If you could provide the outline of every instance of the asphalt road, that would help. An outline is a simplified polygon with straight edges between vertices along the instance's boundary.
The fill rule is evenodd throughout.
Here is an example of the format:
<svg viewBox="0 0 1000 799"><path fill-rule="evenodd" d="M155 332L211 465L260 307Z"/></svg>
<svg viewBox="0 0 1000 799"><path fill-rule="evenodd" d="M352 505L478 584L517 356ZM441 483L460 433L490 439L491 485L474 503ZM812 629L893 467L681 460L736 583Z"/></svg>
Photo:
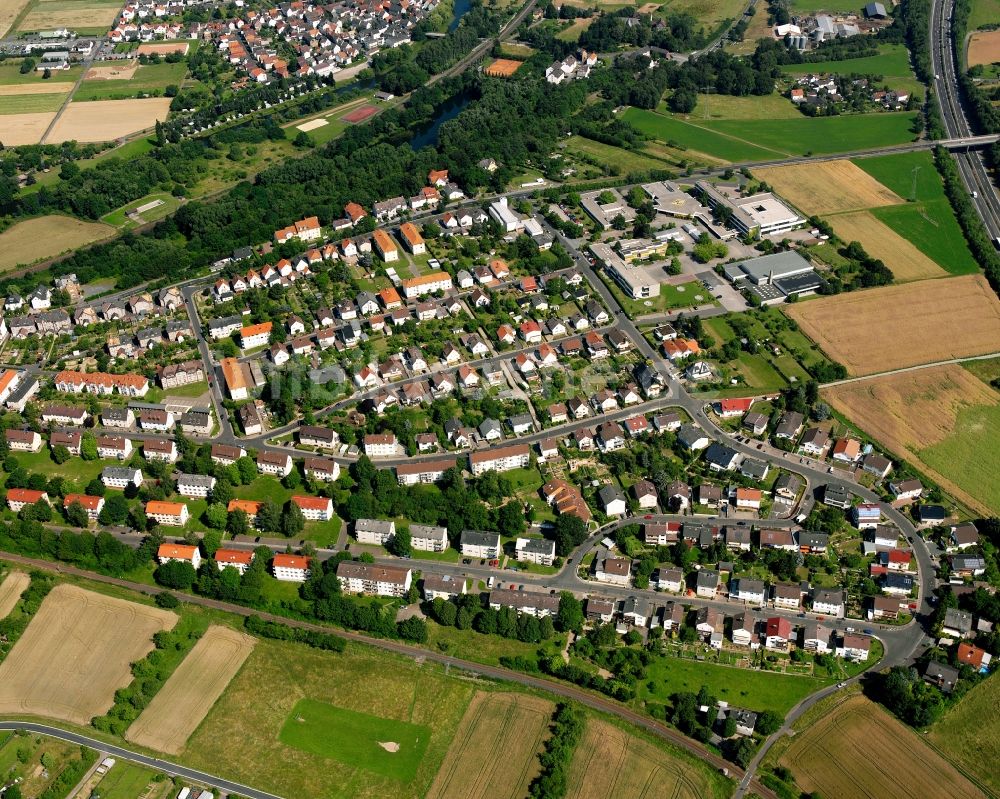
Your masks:
<svg viewBox="0 0 1000 799"><path fill-rule="evenodd" d="M120 760L126 760L180 778L193 784L215 788L230 794L235 794L255 799L281 799L275 795L174 763L145 755L81 734L56 727L29 721L0 721L0 731L10 731L23 730L56 738L77 745L85 746Z"/></svg>

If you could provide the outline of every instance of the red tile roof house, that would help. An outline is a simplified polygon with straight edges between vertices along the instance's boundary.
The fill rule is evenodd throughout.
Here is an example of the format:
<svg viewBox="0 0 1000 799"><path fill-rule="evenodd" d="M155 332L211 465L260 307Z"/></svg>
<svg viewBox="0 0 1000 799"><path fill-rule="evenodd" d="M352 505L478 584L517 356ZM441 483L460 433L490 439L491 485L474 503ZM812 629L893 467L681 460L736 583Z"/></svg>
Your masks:
<svg viewBox="0 0 1000 799"><path fill-rule="evenodd" d="M311 559L307 557L284 554L276 554L273 559L272 566L275 578L280 581L297 582L304 582L309 577Z"/></svg>
<svg viewBox="0 0 1000 799"><path fill-rule="evenodd" d="M791 624L788 619L781 617L773 617L766 620L765 631L766 636L765 645L766 649L786 650L791 636Z"/></svg>
<svg viewBox="0 0 1000 799"><path fill-rule="evenodd" d="M10 488L7 493L7 503L9 508L16 513L20 512L25 506L34 504L44 499L48 502L48 496L46 491L17 488Z"/></svg>
<svg viewBox="0 0 1000 799"><path fill-rule="evenodd" d="M96 520L104 506L104 498L79 494L69 494L64 497L64 501L63 505L64 509L68 509L74 502L78 502L84 509L87 513L89 519Z"/></svg>
<svg viewBox="0 0 1000 799"><path fill-rule="evenodd" d="M323 522L328 521L333 517L333 504L331 499L324 497L302 496L292 496L291 500L301 511L305 519L309 521L319 521Z"/></svg>
<svg viewBox="0 0 1000 799"><path fill-rule="evenodd" d="M755 398L750 398L730 398L718 400L714 404L715 410L720 417L725 418L741 416L751 408Z"/></svg>

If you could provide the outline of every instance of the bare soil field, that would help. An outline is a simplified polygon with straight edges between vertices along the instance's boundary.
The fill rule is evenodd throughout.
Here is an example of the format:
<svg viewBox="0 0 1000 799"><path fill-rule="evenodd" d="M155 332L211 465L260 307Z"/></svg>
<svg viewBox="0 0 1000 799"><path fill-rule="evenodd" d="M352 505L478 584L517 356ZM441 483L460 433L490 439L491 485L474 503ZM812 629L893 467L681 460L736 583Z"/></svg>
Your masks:
<svg viewBox="0 0 1000 799"><path fill-rule="evenodd" d="M5 146L14 146L32 144L37 144L54 117L56 112L46 112L44 113L27 113L3 115L3 121L2 132L0 132L0 142Z"/></svg>
<svg viewBox="0 0 1000 799"><path fill-rule="evenodd" d="M112 100L79 102L70 102L56 123L46 142L51 144L71 140L86 142L110 141L154 126L156 121L166 120L171 98L150 98L146 99Z"/></svg>
<svg viewBox="0 0 1000 799"><path fill-rule="evenodd" d="M665 796L674 799L699 799L712 795L712 789L697 770L691 769L680 760L671 760L663 750L604 721L588 719L584 736L576 750L568 770L566 795L568 799L658 799Z"/></svg>
<svg viewBox="0 0 1000 799"><path fill-rule="evenodd" d="M761 168L753 170L754 176L770 184L776 193L786 199L806 214L817 215L870 208L904 203L903 199L847 159L827 162Z"/></svg>
<svg viewBox="0 0 1000 799"><path fill-rule="evenodd" d="M857 211L831 216L828 220L838 236L846 242L858 241L872 257L882 260L891 271L898 282L948 276L947 272L908 241L867 211Z"/></svg>
<svg viewBox="0 0 1000 799"><path fill-rule="evenodd" d="M25 632L0 666L0 713L37 715L85 725L95 716L105 713L112 704L115 692L132 681L130 664L143 658L153 648L152 637L155 632L172 628L178 619L173 613L92 592L71 585L58 585L47 596Z"/></svg>
<svg viewBox="0 0 1000 799"><path fill-rule="evenodd" d="M24 84L0 85L0 97L30 95L65 94L69 92L71 85L66 83L41 83L39 84Z"/></svg>
<svg viewBox="0 0 1000 799"><path fill-rule="evenodd" d="M22 264L27 265L46 258L53 257L67 251L107 237L115 232L115 228L101 223L81 221L71 217L59 215L48 215L19 222L0 234L0 273Z"/></svg>
<svg viewBox="0 0 1000 799"><path fill-rule="evenodd" d="M816 792L822 796L876 799L921 799L932 796L953 799L976 799L985 795L933 749L926 745L919 735L892 717L878 705L859 694L855 694L836 706L829 714L797 735L781 757L780 764L791 769L798 787L804 792ZM871 756L873 744L879 753L877 759Z"/></svg>
<svg viewBox="0 0 1000 799"><path fill-rule="evenodd" d="M548 733L548 727L554 708L553 704L539 698L516 694L489 694L480 692L475 695L467 709L445 758L427 795L427 799L519 799L527 795L527 787L540 770L537 756Z"/></svg>
<svg viewBox="0 0 1000 799"><path fill-rule="evenodd" d="M985 431L961 443L946 467L935 468L927 462L926 450L950 441L956 433L961 413L1000 404L1000 395L970 372L956 363L822 389L824 399L871 436L885 444L889 450L913 461L948 491L970 506L989 512L982 501L963 487L981 493L967 472L976 473L975 464L981 460L988 465L995 452L997 431Z"/></svg>
<svg viewBox="0 0 1000 799"><path fill-rule="evenodd" d="M126 732L126 739L142 746L175 755L181 752L187 740L209 712L251 652L255 642L254 638L227 627L212 625L205 633L144 710Z"/></svg>
<svg viewBox="0 0 1000 799"><path fill-rule="evenodd" d="M968 66L985 65L1000 62L1000 30L991 30L989 31L978 31L972 34L969 40L967 58Z"/></svg>
<svg viewBox="0 0 1000 799"><path fill-rule="evenodd" d="M157 43L144 43L139 46L136 51L137 55L148 54L158 54L165 55L175 53L186 55L190 46L188 42L161 42Z"/></svg>
<svg viewBox="0 0 1000 799"><path fill-rule="evenodd" d="M1000 771L996 767L1000 754L1000 680L988 679L975 686L931 728L929 737L931 742L960 766L980 780L996 793L1000 793Z"/></svg>
<svg viewBox="0 0 1000 799"><path fill-rule="evenodd" d="M783 310L798 322L804 332L821 347L828 357L843 364L851 375L866 375L926 363L993 352L1000 349L1000 301L982 275L968 275L939 280L924 281L835 295L786 306Z"/></svg>
<svg viewBox="0 0 1000 799"><path fill-rule="evenodd" d="M22 594L30 583L30 576L23 572L14 571L8 574L0 584L0 619L5 618L13 609Z"/></svg>
<svg viewBox="0 0 1000 799"><path fill-rule="evenodd" d="M108 65L101 65L91 67L86 74L85 80L129 80L133 78L138 68L138 63L135 59L131 61L119 62Z"/></svg>
<svg viewBox="0 0 1000 799"><path fill-rule="evenodd" d="M31 0L6 0L0 4L0 38L3 38L10 28L21 12L28 4Z"/></svg>

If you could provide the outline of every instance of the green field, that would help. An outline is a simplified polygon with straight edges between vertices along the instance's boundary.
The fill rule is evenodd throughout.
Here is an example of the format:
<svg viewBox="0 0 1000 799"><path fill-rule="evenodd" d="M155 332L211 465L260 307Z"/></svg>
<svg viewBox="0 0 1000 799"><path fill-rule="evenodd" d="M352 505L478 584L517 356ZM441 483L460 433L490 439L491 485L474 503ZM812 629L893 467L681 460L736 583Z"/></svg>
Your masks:
<svg viewBox="0 0 1000 799"><path fill-rule="evenodd" d="M802 115L787 98L777 94L762 96L744 97L716 94L699 94L697 108L689 115L691 122L696 123L713 119L800 119ZM661 102L657 109L660 113L671 114L665 102Z"/></svg>
<svg viewBox="0 0 1000 799"><path fill-rule="evenodd" d="M0 115L52 112L58 110L65 100L66 94L54 94L33 94L0 96Z"/></svg>
<svg viewBox="0 0 1000 799"><path fill-rule="evenodd" d="M235 487L234 493L237 498L259 501L270 499L280 507L284 506L290 499L293 494L305 494L309 492L304 488L292 490L285 488L276 478L266 475L262 475L248 485ZM333 544L337 540L342 524L340 517L335 516L328 522L307 522L304 532L303 537L312 541L319 547L325 547Z"/></svg>
<svg viewBox="0 0 1000 799"><path fill-rule="evenodd" d="M745 0L673 0L660 9L676 13L687 13L695 18L699 27L703 27L710 32L714 30L725 20L739 18L746 6ZM601 3L602 7L608 8L606 4Z"/></svg>
<svg viewBox="0 0 1000 799"><path fill-rule="evenodd" d="M51 459L50 449L46 444L38 453L19 452L11 453L20 466L24 467L29 473L35 472L44 474L48 478L59 476L64 478L72 491L81 492L90 481L99 476L104 467L113 462L100 460L86 461L76 457L71 458L61 465L57 464Z"/></svg>
<svg viewBox="0 0 1000 799"><path fill-rule="evenodd" d="M438 665L423 664L371 648L349 644L345 653L336 654L286 642L259 640L249 658L189 741L183 757L184 764L208 770L286 797L374 797L391 795L397 799L416 799L426 794L476 687L466 680L447 677ZM286 743L284 728L294 720L301 699L354 712L379 721L392 719L390 728L361 727L369 735L399 736L374 739L404 744L411 726L426 730L421 743L425 748L407 785L394 775L372 770L370 761L358 766L345 762L348 755L359 757L358 743L320 732L317 739L300 749L297 742ZM316 752L316 747L330 744L337 751ZM404 760L413 756L402 750L396 756ZM337 723L346 723L346 716L339 715Z"/></svg>
<svg viewBox="0 0 1000 799"><path fill-rule="evenodd" d="M993 676L973 688L931 728L929 739L941 752L959 766L974 775L996 793L1000 793L1000 771L996 767L1000 754L1000 725L995 711L1000 703L1000 680Z"/></svg>
<svg viewBox="0 0 1000 799"><path fill-rule="evenodd" d="M882 75L887 84L895 88L919 92L924 88L915 78L910 67L908 52L905 46L900 44L882 45L878 55L861 58L785 65L779 68L788 75L816 74L821 73ZM827 10L833 10L818 0L804 0L809 3L816 2L821 7Z"/></svg>
<svg viewBox="0 0 1000 799"><path fill-rule="evenodd" d="M566 152L573 155L582 156L596 160L599 164L609 166L616 174L623 175L633 172L664 168L668 165L664 161L643 154L595 141L579 136L573 136L566 140Z"/></svg>
<svg viewBox="0 0 1000 799"><path fill-rule="evenodd" d="M639 684L637 701L663 701L678 692L698 692L704 684L713 696L736 706L758 711L771 710L784 715L802 699L831 682L812 677L788 675L724 666L671 657L661 657L653 660L647 670L647 679ZM651 692L648 683L655 686Z"/></svg>
<svg viewBox="0 0 1000 799"><path fill-rule="evenodd" d="M1000 358L968 361L961 364L966 370L971 372L984 382L989 383L995 380L1000 380Z"/></svg>
<svg viewBox="0 0 1000 799"><path fill-rule="evenodd" d="M787 156L788 152L759 147L741 135L733 136L725 135L691 123L643 109L629 108L621 117L641 132L659 141L732 162L773 160Z"/></svg>
<svg viewBox="0 0 1000 799"><path fill-rule="evenodd" d="M904 199L912 201L904 205L885 206L871 209L872 214L911 242L922 252L952 274L976 274L980 268L968 248L964 236L945 195L942 181L929 152L912 153L856 159L853 163Z"/></svg>
<svg viewBox="0 0 1000 799"><path fill-rule="evenodd" d="M995 25L1000 18L1000 0L972 0L972 7L968 22L968 31L973 31L980 27L990 25Z"/></svg>
<svg viewBox="0 0 1000 799"><path fill-rule="evenodd" d="M126 205L102 217L100 221L119 227L137 225L127 215L134 210L155 200L163 201L161 205L143 213L141 216L144 222L154 221L163 218L177 209L180 204L180 199L165 193L153 193ZM198 396L207 389L207 385L203 383L190 388L201 388L196 394L185 394L185 396ZM181 392L175 390L176 394Z"/></svg>
<svg viewBox="0 0 1000 799"><path fill-rule="evenodd" d="M183 81L187 72L187 65L185 61L170 63L164 62L156 64L140 65L131 79L126 80L110 79L88 79L81 84L74 96L74 101L120 99L131 98L151 93L162 94L165 87L172 84L179 86Z"/></svg>
<svg viewBox="0 0 1000 799"><path fill-rule="evenodd" d="M19 71L21 60L11 60L0 63L0 85L22 85L39 84L46 82L73 83L80 77L81 67L73 67L68 70L59 70L52 72L49 79L43 78L43 73L34 70L23 75Z"/></svg>
<svg viewBox="0 0 1000 799"><path fill-rule="evenodd" d="M283 743L298 749L404 782L410 782L415 775L428 743L430 732L428 727L371 715L338 707L309 699L301 699L294 707L279 736ZM395 743L399 747L397 752L387 751L382 745Z"/></svg>
<svg viewBox="0 0 1000 799"><path fill-rule="evenodd" d="M145 795L145 791L156 776L156 772L120 759L101 781L98 787L100 799L137 799Z"/></svg>
<svg viewBox="0 0 1000 799"><path fill-rule="evenodd" d="M718 133L741 137L765 147L795 155L810 153L823 154L869 149L913 141L912 127L916 114L909 112L879 113L812 118L802 117L796 120L711 121L704 123L707 128Z"/></svg>
<svg viewBox="0 0 1000 799"><path fill-rule="evenodd" d="M991 406L979 406L964 408L959 411L954 431L948 438L917 453L920 459L942 474L946 475L962 489L1000 515L1000 484L996 472L997 454L1000 450L1000 404Z"/></svg>

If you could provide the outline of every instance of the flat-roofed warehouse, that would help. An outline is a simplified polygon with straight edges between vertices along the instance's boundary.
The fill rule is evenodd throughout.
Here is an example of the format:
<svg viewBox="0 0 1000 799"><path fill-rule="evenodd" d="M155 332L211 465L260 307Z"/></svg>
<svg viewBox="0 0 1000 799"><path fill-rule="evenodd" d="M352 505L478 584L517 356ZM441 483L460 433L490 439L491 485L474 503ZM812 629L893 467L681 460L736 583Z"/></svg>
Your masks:
<svg viewBox="0 0 1000 799"><path fill-rule="evenodd" d="M742 235L755 234L765 236L788 232L803 224L805 220L783 202L780 198L769 192L762 192L746 197L739 196L735 189L720 188L707 181L698 181L696 186L704 195L711 208L726 207L733 211L728 223Z"/></svg>
<svg viewBox="0 0 1000 799"><path fill-rule="evenodd" d="M805 295L814 293L823 283L823 279L818 275L810 262L794 251L786 251L725 265L723 269L727 279L739 288L748 288L764 305L783 301L790 294Z"/></svg>

